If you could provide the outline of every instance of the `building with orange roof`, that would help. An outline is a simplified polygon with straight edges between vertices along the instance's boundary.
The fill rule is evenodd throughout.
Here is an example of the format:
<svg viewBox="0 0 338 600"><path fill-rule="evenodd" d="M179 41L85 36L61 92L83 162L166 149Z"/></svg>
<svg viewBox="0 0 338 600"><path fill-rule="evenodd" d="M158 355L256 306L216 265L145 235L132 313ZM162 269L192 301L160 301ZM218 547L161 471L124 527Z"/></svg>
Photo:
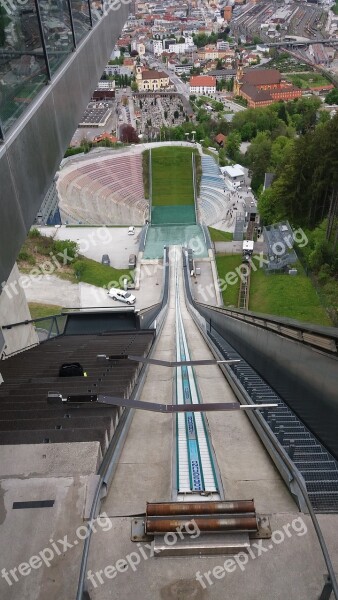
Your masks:
<svg viewBox="0 0 338 600"><path fill-rule="evenodd" d="M190 94L195 94L199 95L210 94L216 93L216 77L212 76L204 75L197 76L191 76L189 85L190 89Z"/></svg>
<svg viewBox="0 0 338 600"><path fill-rule="evenodd" d="M114 143L118 142L118 138L107 132L103 132L103 133L97 136L93 139L93 143L98 143L107 140L112 143Z"/></svg>

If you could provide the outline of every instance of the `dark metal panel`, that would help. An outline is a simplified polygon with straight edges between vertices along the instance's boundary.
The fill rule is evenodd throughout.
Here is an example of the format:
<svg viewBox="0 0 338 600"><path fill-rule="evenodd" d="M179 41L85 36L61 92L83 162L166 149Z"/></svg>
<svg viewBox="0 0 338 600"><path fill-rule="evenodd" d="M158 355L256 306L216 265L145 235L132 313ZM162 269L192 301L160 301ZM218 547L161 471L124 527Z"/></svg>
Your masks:
<svg viewBox="0 0 338 600"><path fill-rule="evenodd" d="M50 184L50 174L57 170L62 149L57 134L58 120L54 110L53 96L49 95L34 114L8 149L7 154L10 163L12 176L16 184L17 193L20 200L21 208L27 230L33 222L38 209L36 205L40 203L40 198L44 196Z"/></svg>
<svg viewBox="0 0 338 600"><path fill-rule="evenodd" d="M13 265L16 256L21 246L21 240L26 236L26 229L21 212L21 209L17 201L17 196L7 157L5 154L0 161L0 207L1 211L0 222L0 293L2 292L1 283L7 280Z"/></svg>
<svg viewBox="0 0 338 600"><path fill-rule="evenodd" d="M1 354L5 346L5 340L2 332L0 329L0 357L1 355Z"/></svg>
<svg viewBox="0 0 338 600"><path fill-rule="evenodd" d="M275 333L238 320L227 316L210 308L197 306L199 310L209 324L225 338L237 351L272 387L331 452L334 456L338 458L338 441L337 437L338 419L338 361L336 357L330 357L303 344L283 337Z"/></svg>
<svg viewBox="0 0 338 600"><path fill-rule="evenodd" d="M58 121L57 134L59 140L60 146L64 148L65 141L68 146L82 112L88 101L88 90L85 90L82 83L81 72L77 62L72 62L56 86L53 92L54 109L56 112ZM76 124L74 128L74 119L77 114Z"/></svg>

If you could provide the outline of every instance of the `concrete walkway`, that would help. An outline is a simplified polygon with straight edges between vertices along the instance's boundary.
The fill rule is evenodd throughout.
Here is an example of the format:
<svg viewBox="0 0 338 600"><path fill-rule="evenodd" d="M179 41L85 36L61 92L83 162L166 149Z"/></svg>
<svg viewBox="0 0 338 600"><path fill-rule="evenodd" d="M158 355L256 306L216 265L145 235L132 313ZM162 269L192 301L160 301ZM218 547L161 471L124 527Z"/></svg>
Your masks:
<svg viewBox="0 0 338 600"><path fill-rule="evenodd" d="M106 295L108 290L85 283L75 284L65 280L61 279L54 275L42 275L38 277L31 277L29 286L25 288L25 294L28 302L59 305L64 308L84 308L95 307L99 308L108 307L116 308L125 306L125 304L114 301ZM160 298L163 274L163 270L155 265L147 265L147 269L141 269L141 286L139 290L133 290L132 292L136 297L136 301L135 308L142 309L158 302Z"/></svg>

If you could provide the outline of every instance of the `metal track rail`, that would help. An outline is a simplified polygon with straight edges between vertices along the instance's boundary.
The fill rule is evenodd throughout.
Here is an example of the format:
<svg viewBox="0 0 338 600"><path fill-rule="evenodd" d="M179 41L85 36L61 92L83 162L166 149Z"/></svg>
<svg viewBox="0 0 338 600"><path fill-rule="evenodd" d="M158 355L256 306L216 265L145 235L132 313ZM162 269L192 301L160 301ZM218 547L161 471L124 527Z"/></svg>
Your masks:
<svg viewBox="0 0 338 600"><path fill-rule="evenodd" d="M176 418L177 454L177 490L179 495L190 493L211 493L218 494L218 489L213 458L210 447L204 414L193 411L178 414ZM192 366L182 365L176 368L176 398L177 404L200 404L200 398ZM190 357L180 307L180 298L178 282L177 262L176 266L176 355L177 361L189 361Z"/></svg>
<svg viewBox="0 0 338 600"><path fill-rule="evenodd" d="M239 293L238 308L243 310L248 310L249 302L250 281L251 271L249 263L242 263L247 269L241 269L241 280Z"/></svg>

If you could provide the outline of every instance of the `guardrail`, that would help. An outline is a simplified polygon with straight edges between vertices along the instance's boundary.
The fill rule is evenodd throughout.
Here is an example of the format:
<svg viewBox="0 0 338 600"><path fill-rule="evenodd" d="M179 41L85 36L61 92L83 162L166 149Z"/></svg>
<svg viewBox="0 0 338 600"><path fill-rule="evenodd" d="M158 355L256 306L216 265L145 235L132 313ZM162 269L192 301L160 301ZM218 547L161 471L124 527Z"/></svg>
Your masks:
<svg viewBox="0 0 338 600"><path fill-rule="evenodd" d="M61 312L60 314L52 315L48 317L42 317L38 318L5 325L0 328L3 330L10 330L16 328L16 327L32 325L34 327L40 342L56 337L63 334L66 322L67 315ZM26 350L37 344L32 345L28 345L14 352L7 354L4 350L1 355L2 358L8 358L13 355ZM3 336L0 329L0 337Z"/></svg>
<svg viewBox="0 0 338 600"><path fill-rule="evenodd" d="M267 330L271 330L285 337L301 342L314 348L322 350L331 354L338 354L338 328L324 327L304 323L303 325L298 321L286 318L263 314L247 311L245 312L234 309L212 307L213 310L220 312L227 316L249 323ZM210 309L210 306L202 303L195 303L203 307Z"/></svg>

